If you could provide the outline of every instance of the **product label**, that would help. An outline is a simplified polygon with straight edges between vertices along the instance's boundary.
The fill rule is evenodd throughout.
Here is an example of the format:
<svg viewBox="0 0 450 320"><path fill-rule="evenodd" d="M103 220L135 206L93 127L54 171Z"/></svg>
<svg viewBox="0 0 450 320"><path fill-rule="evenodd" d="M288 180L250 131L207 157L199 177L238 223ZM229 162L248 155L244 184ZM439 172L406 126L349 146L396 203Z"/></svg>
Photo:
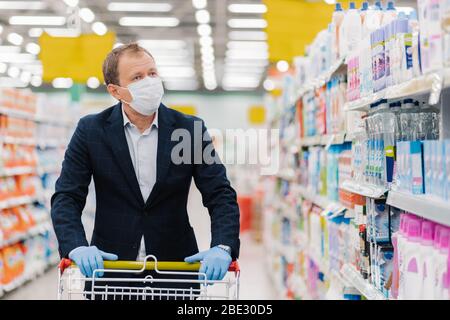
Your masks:
<svg viewBox="0 0 450 320"><path fill-rule="evenodd" d="M385 88L385 60L384 41L377 42L372 48L372 71L374 83L374 91L379 91Z"/></svg>

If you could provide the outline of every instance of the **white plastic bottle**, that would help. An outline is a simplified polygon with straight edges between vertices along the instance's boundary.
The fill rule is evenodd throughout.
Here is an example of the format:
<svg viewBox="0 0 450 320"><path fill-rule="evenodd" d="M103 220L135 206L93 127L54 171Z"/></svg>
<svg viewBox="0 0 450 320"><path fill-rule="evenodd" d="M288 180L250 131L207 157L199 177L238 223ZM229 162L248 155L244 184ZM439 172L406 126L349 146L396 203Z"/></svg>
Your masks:
<svg viewBox="0 0 450 320"><path fill-rule="evenodd" d="M344 52L341 52L341 56L346 56L348 52L353 52L357 49L358 45L361 40L362 36L362 29L361 16L356 7L354 2L349 2L349 8L345 15L343 23L343 28L345 32L344 35L345 39L343 48Z"/></svg>
<svg viewBox="0 0 450 320"><path fill-rule="evenodd" d="M364 37L368 36L374 31L380 28L383 14L381 9L381 5L379 4L380 5L376 5L373 7L369 7L365 16L363 27L363 35Z"/></svg>
<svg viewBox="0 0 450 320"><path fill-rule="evenodd" d="M447 299L447 264L449 248L450 229L443 226L440 233L439 248L439 252L436 257L436 283L434 297L435 300L443 300Z"/></svg>
<svg viewBox="0 0 450 320"><path fill-rule="evenodd" d="M421 232L421 226L422 220L417 218L415 219L410 219L408 223L408 228L407 241L404 248L404 262L403 266L404 278L404 287L403 298L406 300L417 300L420 298L422 287L422 281L421 277L422 271L422 264L420 252Z"/></svg>
<svg viewBox="0 0 450 320"><path fill-rule="evenodd" d="M397 12L394 6L394 2L393 1L389 1L387 4L387 8L386 9L383 13L381 24L381 26L385 26L389 24L397 18Z"/></svg>
<svg viewBox="0 0 450 320"><path fill-rule="evenodd" d="M424 221L422 224L421 239L422 237L421 246L421 260L423 261L422 274L421 276L423 280L422 290L421 292L422 294L420 298L422 300L434 300L434 279L433 274L435 270L435 265L433 245L433 241L435 226L434 222L428 221Z"/></svg>
<svg viewBox="0 0 450 320"><path fill-rule="evenodd" d="M405 213L401 222L400 228L397 237L398 262L398 300L404 299L404 292L405 288L404 284L405 280L403 268L405 259L405 245L407 242L407 230L409 222L414 216Z"/></svg>
<svg viewBox="0 0 450 320"><path fill-rule="evenodd" d="M333 12L331 26L332 24L332 29L333 35L332 33L333 42L332 51L333 55L333 59L337 59L342 56L340 54L340 44L341 40L340 35L343 19L344 21L345 14L340 3L338 2L335 6L335 11Z"/></svg>

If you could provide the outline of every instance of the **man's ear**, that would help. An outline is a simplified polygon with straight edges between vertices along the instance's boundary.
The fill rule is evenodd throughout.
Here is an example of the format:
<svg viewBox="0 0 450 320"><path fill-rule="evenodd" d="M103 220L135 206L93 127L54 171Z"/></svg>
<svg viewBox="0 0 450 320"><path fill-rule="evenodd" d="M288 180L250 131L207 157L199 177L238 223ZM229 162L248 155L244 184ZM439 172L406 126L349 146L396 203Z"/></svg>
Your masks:
<svg viewBox="0 0 450 320"><path fill-rule="evenodd" d="M109 93L111 95L118 100L121 100L121 96L118 89L118 86L117 86L113 84L108 84L107 86L107 90Z"/></svg>

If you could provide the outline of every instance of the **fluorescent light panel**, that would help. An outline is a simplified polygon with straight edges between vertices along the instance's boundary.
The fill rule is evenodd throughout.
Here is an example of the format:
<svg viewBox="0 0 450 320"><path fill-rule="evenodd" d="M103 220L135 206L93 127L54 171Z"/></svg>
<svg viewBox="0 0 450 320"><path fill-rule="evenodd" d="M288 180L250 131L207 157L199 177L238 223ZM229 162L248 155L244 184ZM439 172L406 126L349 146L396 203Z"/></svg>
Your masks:
<svg viewBox="0 0 450 320"><path fill-rule="evenodd" d="M12 45L14 46L2 45L4 46L0 46L0 53L19 53L21 51L21 47Z"/></svg>
<svg viewBox="0 0 450 320"><path fill-rule="evenodd" d="M138 42L142 47L154 49L164 48L165 49L172 49L176 50L180 49L184 49L187 45L185 41L181 40L139 40Z"/></svg>
<svg viewBox="0 0 450 320"><path fill-rule="evenodd" d="M0 10L41 10L46 9L47 5L42 1L0 1Z"/></svg>
<svg viewBox="0 0 450 320"><path fill-rule="evenodd" d="M247 29L245 28L252 29L262 29L267 27L267 21L263 19L230 19L228 22L228 26L231 28L242 28Z"/></svg>
<svg viewBox="0 0 450 320"><path fill-rule="evenodd" d="M156 3L134 2L110 2L107 7L109 11L130 12L170 12L173 8L171 4L167 3Z"/></svg>
<svg viewBox="0 0 450 320"><path fill-rule="evenodd" d="M1 62L14 63L26 63L36 61L36 59L34 55L26 53L0 53L0 60Z"/></svg>
<svg viewBox="0 0 450 320"><path fill-rule="evenodd" d="M173 67L166 66L158 68L158 73L162 78L173 76L185 78L190 78L195 76L195 72L194 68L190 67Z"/></svg>
<svg viewBox="0 0 450 320"><path fill-rule="evenodd" d="M257 49L265 51L269 50L268 49L268 45L266 42L262 41L232 41L228 42L227 47L229 49L243 49L241 50L250 49Z"/></svg>
<svg viewBox="0 0 450 320"><path fill-rule="evenodd" d="M266 5L262 4L231 4L228 6L228 10L233 13L243 13L258 14L262 14L267 12L267 8Z"/></svg>
<svg viewBox="0 0 450 320"><path fill-rule="evenodd" d="M266 41L267 39L267 33L263 31L233 31L229 32L228 36L230 40L237 40L262 41Z"/></svg>
<svg viewBox="0 0 450 320"><path fill-rule="evenodd" d="M66 22L66 18L61 16L14 16L10 17L9 22L12 25L38 25L59 26L64 25Z"/></svg>
<svg viewBox="0 0 450 320"><path fill-rule="evenodd" d="M122 26L126 26L147 27L175 27L179 25L179 21L177 18L169 17L121 17L118 23Z"/></svg>

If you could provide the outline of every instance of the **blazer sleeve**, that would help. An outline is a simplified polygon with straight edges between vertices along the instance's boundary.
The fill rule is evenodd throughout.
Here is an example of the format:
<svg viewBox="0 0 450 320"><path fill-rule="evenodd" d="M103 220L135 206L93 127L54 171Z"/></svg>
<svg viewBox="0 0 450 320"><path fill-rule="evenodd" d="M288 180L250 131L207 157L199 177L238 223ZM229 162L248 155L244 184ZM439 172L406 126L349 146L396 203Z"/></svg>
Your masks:
<svg viewBox="0 0 450 320"><path fill-rule="evenodd" d="M84 228L81 219L82 212L85 206L88 189L91 179L92 173L92 169L87 146L87 136L85 119L81 119L78 124L65 153L61 174L56 183L55 188L55 192L51 199L51 215L54 228L59 244L59 252L61 257L67 257L72 250L80 246L88 246Z"/></svg>
<svg viewBox="0 0 450 320"><path fill-rule="evenodd" d="M211 140L203 121L201 121L203 134L208 139L202 139L201 150L200 145L196 146L194 141L194 153L203 152L200 154L207 154L208 158L201 157L201 161L194 162L194 171L193 176L195 184L201 193L204 206L208 209L211 219L211 235L212 233L211 248L220 244L230 246L232 250L232 258L237 259L239 255L240 245L239 233L240 227L240 214L235 190L231 186L226 174L226 170L215 151Z"/></svg>

